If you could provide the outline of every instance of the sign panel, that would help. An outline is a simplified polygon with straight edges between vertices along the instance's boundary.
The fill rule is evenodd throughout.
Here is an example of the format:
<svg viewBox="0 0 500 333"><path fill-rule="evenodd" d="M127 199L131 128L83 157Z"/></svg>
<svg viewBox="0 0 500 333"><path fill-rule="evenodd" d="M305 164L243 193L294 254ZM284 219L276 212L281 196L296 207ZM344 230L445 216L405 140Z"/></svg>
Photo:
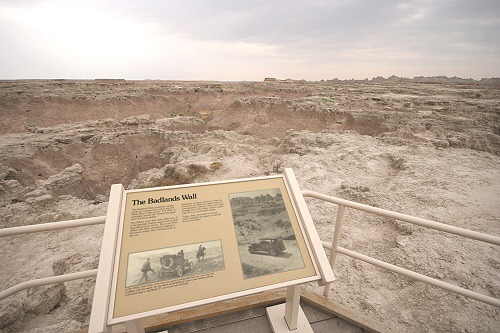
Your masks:
<svg viewBox="0 0 500 333"><path fill-rule="evenodd" d="M309 244L283 176L275 176L254 179L124 191L108 319L109 325L157 314L281 287L320 279L315 261L311 254Z"/></svg>

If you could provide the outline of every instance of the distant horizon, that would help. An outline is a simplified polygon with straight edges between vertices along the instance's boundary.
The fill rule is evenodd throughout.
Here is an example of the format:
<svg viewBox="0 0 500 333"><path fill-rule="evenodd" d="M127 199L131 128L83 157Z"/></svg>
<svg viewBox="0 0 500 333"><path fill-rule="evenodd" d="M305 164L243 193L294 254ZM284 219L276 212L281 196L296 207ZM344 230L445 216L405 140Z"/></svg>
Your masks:
<svg viewBox="0 0 500 333"><path fill-rule="evenodd" d="M431 76L455 76L477 80L490 77L500 77L500 2L496 0L436 0L351 1L331 0L268 0L242 1L220 0L165 1L111 0L1 0L0 5L0 78L7 80L97 78L123 78L128 80L221 81L260 81L267 77L312 81L326 80L330 78L362 80L379 76L388 77L394 74L400 77Z"/></svg>
<svg viewBox="0 0 500 333"><path fill-rule="evenodd" d="M392 75L385 77L381 75L368 78L354 78L342 79L337 77L314 80L309 80L298 78L290 78L268 77L263 78L260 80L228 80L206 79L152 79L148 78L136 79L132 79L117 77L107 77L85 78L62 78L58 77L50 78L26 78L4 79L0 79L0 82L17 81L91 81L104 80L127 81L176 81L199 82L264 82L266 78L275 79L278 81L284 81L288 80L293 81L299 81L316 82L336 80L343 81L366 81L366 80L370 81L381 78L387 80L392 77L396 77L399 79L411 80L419 78L433 79L444 78L448 79L471 80L478 81L490 79L500 79L500 76L482 77L478 79L456 76L439 75L431 76L418 75L413 77L407 77L395 75Z"/></svg>

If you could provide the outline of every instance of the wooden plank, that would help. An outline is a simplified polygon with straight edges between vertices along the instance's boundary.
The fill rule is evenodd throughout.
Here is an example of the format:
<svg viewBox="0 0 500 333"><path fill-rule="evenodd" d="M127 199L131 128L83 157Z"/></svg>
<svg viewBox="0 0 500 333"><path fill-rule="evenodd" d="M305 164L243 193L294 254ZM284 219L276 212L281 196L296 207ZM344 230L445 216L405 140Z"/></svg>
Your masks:
<svg viewBox="0 0 500 333"><path fill-rule="evenodd" d="M232 333L236 332L241 333L273 333L268 319L266 315L258 317L252 319L240 321L206 329L196 329L192 331L185 331L183 326L175 326L168 329L168 333L185 333L189 332L196 333L194 332L205 333Z"/></svg>
<svg viewBox="0 0 500 333"><path fill-rule="evenodd" d="M311 324L318 322L335 318L339 318L333 314L316 308L317 307L312 307L308 305L303 302L300 303L301 307L306 316Z"/></svg>
<svg viewBox="0 0 500 333"><path fill-rule="evenodd" d="M211 318L207 318L200 320L195 321L189 323L196 323L198 327L205 329L228 325L229 324L237 323L237 322L250 320L261 317L266 317L266 312L265 307L258 307L242 310L240 310L226 314L221 315ZM186 323L175 327L187 325Z"/></svg>
<svg viewBox="0 0 500 333"><path fill-rule="evenodd" d="M362 333L366 331L357 326L338 317L310 324L314 332L332 332L353 333Z"/></svg>
<svg viewBox="0 0 500 333"><path fill-rule="evenodd" d="M369 332L394 332L393 330L380 322L364 315L345 306L335 302L330 299L326 298L322 295L316 294L303 288L301 295L301 301L310 306L335 315Z"/></svg>

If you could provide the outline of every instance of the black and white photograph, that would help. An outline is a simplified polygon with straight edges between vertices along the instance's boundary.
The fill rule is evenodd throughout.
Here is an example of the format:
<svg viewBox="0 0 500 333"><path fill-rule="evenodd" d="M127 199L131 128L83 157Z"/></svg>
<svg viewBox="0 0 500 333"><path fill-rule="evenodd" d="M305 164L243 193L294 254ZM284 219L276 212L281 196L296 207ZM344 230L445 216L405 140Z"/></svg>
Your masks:
<svg viewBox="0 0 500 333"><path fill-rule="evenodd" d="M157 282L186 276L190 276L224 270L225 268L222 245L220 240L209 241L141 252L129 254L128 259L126 282L126 287L130 287L144 284Z"/></svg>
<svg viewBox="0 0 500 333"><path fill-rule="evenodd" d="M262 190L229 194L231 209L243 274L244 279L252 278L304 268L304 263L288 213L279 187Z"/></svg>

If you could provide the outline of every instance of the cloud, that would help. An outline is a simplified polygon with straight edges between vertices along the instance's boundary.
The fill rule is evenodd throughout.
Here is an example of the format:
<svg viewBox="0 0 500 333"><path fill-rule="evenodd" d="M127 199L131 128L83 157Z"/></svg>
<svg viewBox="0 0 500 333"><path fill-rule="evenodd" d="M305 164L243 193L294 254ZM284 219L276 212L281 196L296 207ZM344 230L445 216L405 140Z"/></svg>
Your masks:
<svg viewBox="0 0 500 333"><path fill-rule="evenodd" d="M270 0L266 1L220 0L187 0L57 1L0 1L0 42L9 50L0 56L0 77L20 76L20 72L34 75L75 76L115 76L133 78L145 77L187 79L259 79L265 76L300 77L308 79L331 78L333 71L367 73L383 69L378 75L421 75L415 70L445 68L451 72L434 74L464 75L476 77L490 68L490 76L500 76L500 63L493 58L500 59L500 40L497 32L500 28L500 6L496 0L480 0L472 2L461 0L418 0L396 1L383 0L365 1L358 0L324 1Z"/></svg>

